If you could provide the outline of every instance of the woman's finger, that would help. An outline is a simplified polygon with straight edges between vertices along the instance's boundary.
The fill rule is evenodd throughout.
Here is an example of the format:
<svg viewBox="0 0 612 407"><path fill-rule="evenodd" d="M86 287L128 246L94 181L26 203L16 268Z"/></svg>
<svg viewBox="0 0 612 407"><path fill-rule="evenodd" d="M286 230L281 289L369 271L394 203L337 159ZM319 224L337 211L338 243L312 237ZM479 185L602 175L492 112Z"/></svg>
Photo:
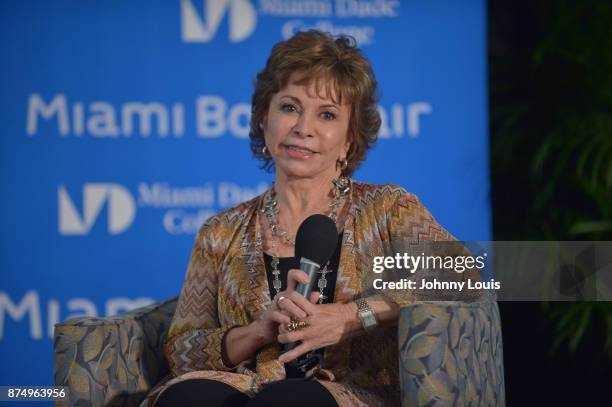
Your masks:
<svg viewBox="0 0 612 407"><path fill-rule="evenodd" d="M303 271L299 269L292 269L288 271L287 282L287 291L294 291L298 283L307 284L310 280L307 274Z"/></svg>
<svg viewBox="0 0 612 407"><path fill-rule="evenodd" d="M289 299L308 315L314 315L316 312L316 306L300 294L296 292L289 293L288 299Z"/></svg>
<svg viewBox="0 0 612 407"><path fill-rule="evenodd" d="M299 319L303 319L307 317L307 313L299 306L294 302L292 294L288 294L290 295L278 303L278 307L282 310L287 312L293 317ZM295 293L297 297L301 297L299 294ZM304 300L303 296L301 300ZM299 298L296 299L299 300Z"/></svg>
<svg viewBox="0 0 612 407"><path fill-rule="evenodd" d="M279 334L277 337L278 342L283 344L286 343L291 343L300 341L304 340L307 336L303 329L294 331L287 331L285 326L284 332Z"/></svg>
<svg viewBox="0 0 612 407"><path fill-rule="evenodd" d="M275 308L269 308L258 318L269 320L276 322L280 324L285 324L291 322L291 315L286 311L273 307Z"/></svg>
<svg viewBox="0 0 612 407"><path fill-rule="evenodd" d="M269 308L268 306L268 310L276 310L287 313L288 314L280 305L280 303L284 301L288 298L290 297L290 291L284 291L278 292L276 296L274 298Z"/></svg>
<svg viewBox="0 0 612 407"><path fill-rule="evenodd" d="M269 318L275 322L279 323L282 327L283 326L291 321L291 318L287 315L279 311L271 311L270 314Z"/></svg>
<svg viewBox="0 0 612 407"><path fill-rule="evenodd" d="M317 303L319 299L321 294L317 291L313 291L310 296L310 299L309 299L312 304L316 304Z"/></svg>
<svg viewBox="0 0 612 407"><path fill-rule="evenodd" d="M298 346L292 350L281 355L278 360L282 363L287 363L308 352L312 350L308 344L307 343L303 343Z"/></svg>

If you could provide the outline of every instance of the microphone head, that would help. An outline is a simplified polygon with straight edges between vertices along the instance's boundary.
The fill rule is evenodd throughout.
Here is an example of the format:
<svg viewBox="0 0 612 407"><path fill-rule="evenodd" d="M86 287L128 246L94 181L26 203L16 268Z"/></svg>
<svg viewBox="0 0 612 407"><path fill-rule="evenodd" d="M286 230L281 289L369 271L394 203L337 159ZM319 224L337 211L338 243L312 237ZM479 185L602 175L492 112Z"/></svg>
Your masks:
<svg viewBox="0 0 612 407"><path fill-rule="evenodd" d="M305 258L319 264L322 268L331 257L335 250L338 242L338 236L336 226L334 222L330 217L320 214L315 214L305 219L300 226L297 232L295 244L296 256L299 258Z"/></svg>

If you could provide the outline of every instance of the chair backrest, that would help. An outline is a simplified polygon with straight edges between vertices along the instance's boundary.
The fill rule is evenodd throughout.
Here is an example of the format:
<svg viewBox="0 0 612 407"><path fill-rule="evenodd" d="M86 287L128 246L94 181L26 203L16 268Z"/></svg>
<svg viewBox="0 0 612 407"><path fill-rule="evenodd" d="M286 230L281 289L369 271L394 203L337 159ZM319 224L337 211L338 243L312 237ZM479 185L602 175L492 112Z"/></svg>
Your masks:
<svg viewBox="0 0 612 407"><path fill-rule="evenodd" d="M437 302L417 302L401 308L398 329L402 399L402 406L425 406L436 400L441 405L484 406L505 406L505 396L501 326L498 306L493 296L488 294L474 302L441 301Z"/></svg>

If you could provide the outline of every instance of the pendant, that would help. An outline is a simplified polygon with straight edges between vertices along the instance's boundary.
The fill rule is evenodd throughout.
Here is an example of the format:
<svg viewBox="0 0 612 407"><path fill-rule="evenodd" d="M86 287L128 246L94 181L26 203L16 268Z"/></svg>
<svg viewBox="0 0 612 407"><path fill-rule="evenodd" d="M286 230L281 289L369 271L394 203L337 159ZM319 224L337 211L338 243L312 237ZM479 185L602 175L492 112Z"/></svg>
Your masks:
<svg viewBox="0 0 612 407"><path fill-rule="evenodd" d="M281 287L281 281L275 279L273 282L273 286L277 293L280 291Z"/></svg>

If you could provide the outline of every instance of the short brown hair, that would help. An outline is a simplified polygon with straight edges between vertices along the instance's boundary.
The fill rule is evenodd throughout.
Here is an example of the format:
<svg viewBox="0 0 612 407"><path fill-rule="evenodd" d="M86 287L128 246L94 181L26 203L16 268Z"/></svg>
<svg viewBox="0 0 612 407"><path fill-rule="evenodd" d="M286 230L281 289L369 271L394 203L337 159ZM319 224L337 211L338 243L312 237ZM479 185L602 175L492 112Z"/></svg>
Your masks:
<svg viewBox="0 0 612 407"><path fill-rule="evenodd" d="M264 144L263 119L268 109L272 96L286 86L292 73L299 71L305 73L299 80L299 85L307 84L314 80L317 93L321 90L322 81L327 84L326 95L333 95L328 87L333 86L337 99L333 102L342 104L344 99L352 104L349 122L349 133L353 138L347 157L348 165L341 173L350 177L366 157L367 150L371 148L376 141L381 122L380 114L377 109L378 96L377 91L377 82L369 62L357 47L356 42L352 37L342 35L335 38L330 35L317 30L310 30L305 32L299 32L289 39L278 43L273 47L264 69L258 74L254 84L255 89L252 98L252 113L250 125L250 147L255 157L264 161L263 168L269 171L274 167L271 157L263 153Z"/></svg>

